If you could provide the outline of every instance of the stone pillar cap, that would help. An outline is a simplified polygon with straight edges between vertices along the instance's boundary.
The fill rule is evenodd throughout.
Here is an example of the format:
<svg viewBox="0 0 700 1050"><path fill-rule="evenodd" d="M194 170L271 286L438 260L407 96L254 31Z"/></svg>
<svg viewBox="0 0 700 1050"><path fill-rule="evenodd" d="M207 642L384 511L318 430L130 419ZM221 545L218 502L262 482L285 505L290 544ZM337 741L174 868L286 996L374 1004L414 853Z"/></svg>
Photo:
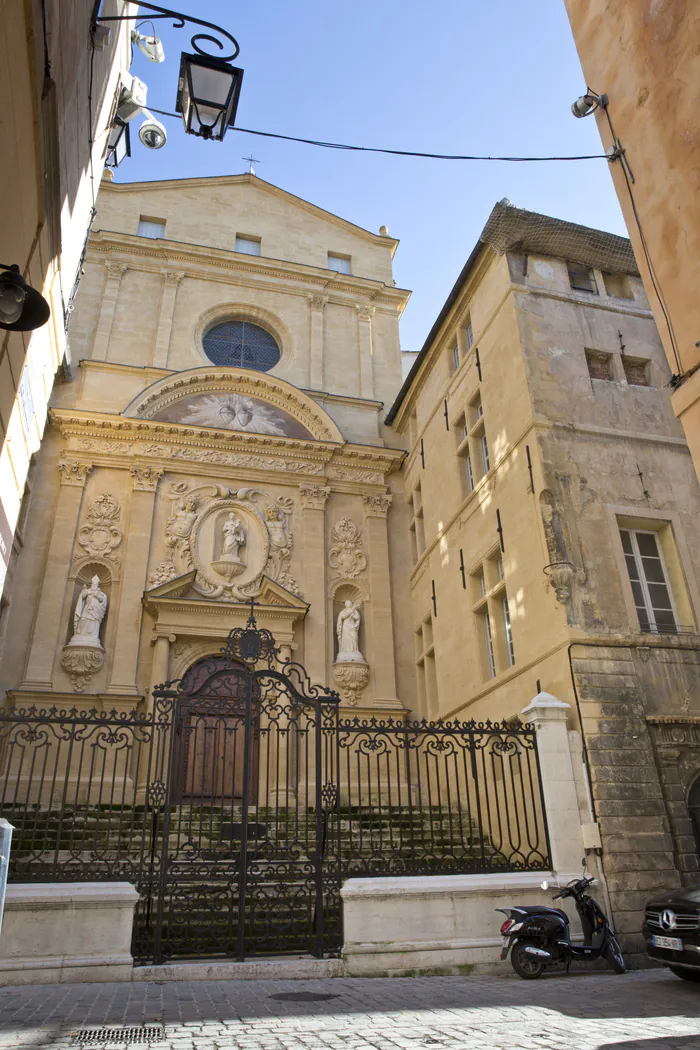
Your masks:
<svg viewBox="0 0 700 1050"><path fill-rule="evenodd" d="M564 717L570 709L570 705L560 700L553 695L545 691L540 691L526 707L521 712L522 716L535 715L548 711L554 713L554 711L561 712Z"/></svg>

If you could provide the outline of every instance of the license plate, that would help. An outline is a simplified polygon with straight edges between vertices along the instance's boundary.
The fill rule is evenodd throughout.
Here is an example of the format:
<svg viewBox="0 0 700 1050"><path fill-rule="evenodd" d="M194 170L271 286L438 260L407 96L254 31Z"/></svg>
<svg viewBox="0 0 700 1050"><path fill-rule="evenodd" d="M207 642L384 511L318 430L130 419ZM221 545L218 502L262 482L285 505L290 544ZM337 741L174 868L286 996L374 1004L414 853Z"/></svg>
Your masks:
<svg viewBox="0 0 700 1050"><path fill-rule="evenodd" d="M652 938L652 943L654 947L679 951L683 951L683 943L681 939L672 937L653 935Z"/></svg>
<svg viewBox="0 0 700 1050"><path fill-rule="evenodd" d="M502 940L502 945L503 947L507 947L509 943L510 939L509 937L503 935Z"/></svg>

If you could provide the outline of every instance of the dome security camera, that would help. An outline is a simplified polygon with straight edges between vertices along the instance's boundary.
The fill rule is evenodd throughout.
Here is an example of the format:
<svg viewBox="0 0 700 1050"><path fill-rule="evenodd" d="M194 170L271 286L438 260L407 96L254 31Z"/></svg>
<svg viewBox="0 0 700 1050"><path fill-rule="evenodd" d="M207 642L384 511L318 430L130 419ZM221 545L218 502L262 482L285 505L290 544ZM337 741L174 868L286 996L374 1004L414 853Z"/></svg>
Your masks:
<svg viewBox="0 0 700 1050"><path fill-rule="evenodd" d="M161 40L156 36L147 36L140 33L136 30L132 30L131 40L135 43L148 60L154 63L163 63L165 56Z"/></svg>
<svg viewBox="0 0 700 1050"><path fill-rule="evenodd" d="M144 109L145 119L139 130L139 138L145 147L151 149L159 149L163 147L167 140L166 129L163 124L154 117L148 110Z"/></svg>

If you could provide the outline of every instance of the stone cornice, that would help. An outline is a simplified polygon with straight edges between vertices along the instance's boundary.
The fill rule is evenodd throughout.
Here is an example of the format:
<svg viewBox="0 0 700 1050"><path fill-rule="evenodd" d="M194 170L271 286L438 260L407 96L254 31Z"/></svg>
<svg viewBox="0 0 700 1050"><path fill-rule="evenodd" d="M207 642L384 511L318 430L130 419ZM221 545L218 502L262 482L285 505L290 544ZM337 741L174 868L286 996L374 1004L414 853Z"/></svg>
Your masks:
<svg viewBox="0 0 700 1050"><path fill-rule="evenodd" d="M299 474L362 486L383 484L385 477L399 468L404 456L403 450L380 447L305 440L152 421L107 414L55 408L50 411L51 423L58 428L66 446L61 459L67 463L96 463L126 469L144 461L156 468L163 468L169 472L218 472L224 467L267 474Z"/></svg>
<svg viewBox="0 0 700 1050"><path fill-rule="evenodd" d="M229 284L231 272L250 275L258 280L270 278L306 285L305 291L312 292L321 289L328 295L336 293L337 298L328 301L345 302L356 297L395 307L402 311L409 299L410 292L374 279L337 273L305 264L242 254L223 249L183 242L150 239L111 231L100 230L91 235L88 259L94 263L106 257L105 262L116 263L119 256L123 255L130 260L129 268L149 271L161 277L163 268L172 267L176 262L178 270L185 270L185 275L209 280L218 279L215 275L217 270L228 271L219 278Z"/></svg>

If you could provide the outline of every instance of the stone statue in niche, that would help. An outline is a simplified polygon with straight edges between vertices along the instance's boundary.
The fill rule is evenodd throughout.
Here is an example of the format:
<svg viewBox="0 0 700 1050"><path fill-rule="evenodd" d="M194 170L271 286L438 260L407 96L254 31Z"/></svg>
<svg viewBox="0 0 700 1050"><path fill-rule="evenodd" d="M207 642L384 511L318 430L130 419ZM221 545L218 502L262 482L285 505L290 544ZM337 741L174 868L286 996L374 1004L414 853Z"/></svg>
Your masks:
<svg viewBox="0 0 700 1050"><path fill-rule="evenodd" d="M240 549L246 542L246 535L242 520L239 516L231 512L222 527L223 537L223 543L221 557L211 563L218 573L229 579L240 574L244 570L245 564L239 554Z"/></svg>
<svg viewBox="0 0 700 1050"><path fill-rule="evenodd" d="M73 635L67 646L84 646L101 648L101 643L99 635L100 626L106 613L108 601L106 594L100 589L99 578L96 574L92 579L90 584L83 587L80 593L74 614Z"/></svg>
<svg viewBox="0 0 700 1050"><path fill-rule="evenodd" d="M356 604L347 598L344 607L337 617L336 629L338 644L338 653L336 659L336 663L347 662L366 662L363 655L359 650L359 632L361 620L361 614Z"/></svg>

